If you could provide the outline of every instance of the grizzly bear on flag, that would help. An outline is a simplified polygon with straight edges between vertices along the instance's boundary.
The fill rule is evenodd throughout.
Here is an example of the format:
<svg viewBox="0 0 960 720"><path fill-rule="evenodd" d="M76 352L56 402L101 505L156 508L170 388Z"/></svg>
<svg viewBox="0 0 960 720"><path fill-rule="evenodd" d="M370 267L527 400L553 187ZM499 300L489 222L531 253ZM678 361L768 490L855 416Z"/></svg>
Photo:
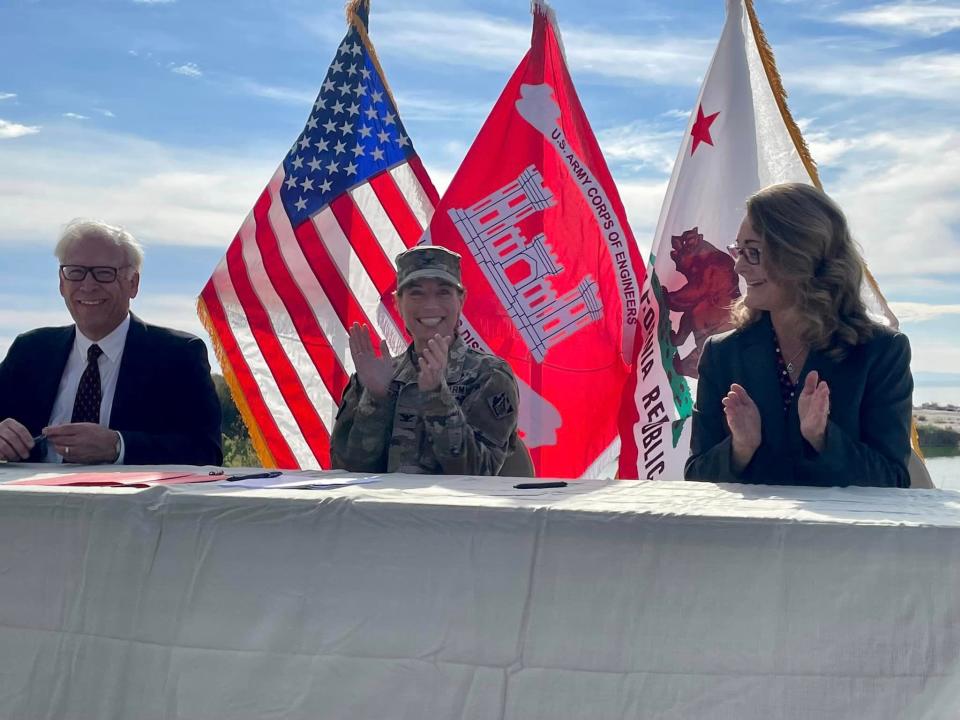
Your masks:
<svg viewBox="0 0 960 720"><path fill-rule="evenodd" d="M730 306L740 295L738 276L735 272L733 258L704 240L703 236L696 226L678 236L672 236L670 257L674 261L677 271L687 279L686 284L674 291L664 290L664 296L670 311L682 313L678 329L671 333L671 342L677 349L693 334L696 345L693 351L681 359L678 351L674 358L674 367L677 372L688 377L696 378L701 347L707 337L730 329Z"/></svg>

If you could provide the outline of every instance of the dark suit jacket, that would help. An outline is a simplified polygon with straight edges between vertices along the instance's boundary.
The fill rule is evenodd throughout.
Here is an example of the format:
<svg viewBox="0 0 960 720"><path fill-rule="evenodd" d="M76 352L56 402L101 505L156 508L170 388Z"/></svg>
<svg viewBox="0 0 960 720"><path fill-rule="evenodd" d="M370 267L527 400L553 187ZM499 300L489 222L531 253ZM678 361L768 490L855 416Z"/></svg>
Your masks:
<svg viewBox="0 0 960 720"><path fill-rule="evenodd" d="M186 333L147 324L132 315L118 374L115 396L111 412L110 428L123 434L125 464L221 464L221 409L212 380L205 345L199 338ZM11 417L24 424L35 437L48 423L64 369L75 338L75 326L35 329L16 337L0 367L0 419ZM40 462L42 455L36 447L29 460Z"/></svg>
<svg viewBox="0 0 960 720"><path fill-rule="evenodd" d="M911 450L910 443L913 381L910 371L910 347L905 335L881 327L869 341L851 349L844 361L837 362L818 351L810 351L800 379L814 369L829 384L831 405L824 450L818 454L801 436L796 398L784 414L779 386L772 325L766 313L761 320L751 326L709 338L702 349L692 431L691 452L685 467L685 479L721 482L757 483L785 485L910 487L907 465ZM721 403L733 382L742 385L757 405L761 416L762 442L749 464L738 476L731 467L731 439Z"/></svg>

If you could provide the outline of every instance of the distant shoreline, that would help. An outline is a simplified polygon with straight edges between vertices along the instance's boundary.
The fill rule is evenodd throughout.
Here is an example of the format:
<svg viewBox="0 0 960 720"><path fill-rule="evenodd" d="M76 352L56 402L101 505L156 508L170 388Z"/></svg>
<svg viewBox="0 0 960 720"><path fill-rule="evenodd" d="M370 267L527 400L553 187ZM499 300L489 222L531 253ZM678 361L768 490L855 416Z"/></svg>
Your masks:
<svg viewBox="0 0 960 720"><path fill-rule="evenodd" d="M928 402L913 408L913 416L919 433L921 449L950 454L954 451L960 454L960 447L957 442L960 438L960 409L957 405Z"/></svg>
<svg viewBox="0 0 960 720"><path fill-rule="evenodd" d="M916 417L923 415L927 416L931 422L943 422L960 421L960 406L948 403L944 404L927 402L913 408L913 415Z"/></svg>

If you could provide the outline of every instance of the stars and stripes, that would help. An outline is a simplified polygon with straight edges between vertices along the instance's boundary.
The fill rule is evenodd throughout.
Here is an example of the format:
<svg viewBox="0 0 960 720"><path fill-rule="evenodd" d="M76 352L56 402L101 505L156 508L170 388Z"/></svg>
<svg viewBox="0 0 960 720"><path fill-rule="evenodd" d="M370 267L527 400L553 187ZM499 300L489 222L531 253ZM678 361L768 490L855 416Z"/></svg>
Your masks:
<svg viewBox="0 0 960 720"><path fill-rule="evenodd" d="M354 368L349 351L347 330L353 322L366 323L381 337L402 337L402 323L379 303L395 281L394 255L417 243L439 198L402 125L366 33L364 16L351 11L349 31L339 47L303 129L241 227L202 293L197 308L212 338L225 375L264 464L288 468L329 467L329 439L341 394Z"/></svg>
<svg viewBox="0 0 960 720"><path fill-rule="evenodd" d="M356 29L352 27L340 47L323 83L305 127L283 162L285 177L279 194L294 226L325 206L334 198L392 166L405 161L414 151L384 84Z"/></svg>

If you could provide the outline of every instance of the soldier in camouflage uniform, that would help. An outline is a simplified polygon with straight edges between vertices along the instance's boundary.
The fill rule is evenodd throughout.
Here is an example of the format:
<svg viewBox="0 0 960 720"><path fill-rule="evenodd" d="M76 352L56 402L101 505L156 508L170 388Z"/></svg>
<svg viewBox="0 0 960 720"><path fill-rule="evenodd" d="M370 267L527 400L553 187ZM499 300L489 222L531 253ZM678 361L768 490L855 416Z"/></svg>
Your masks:
<svg viewBox="0 0 960 720"><path fill-rule="evenodd" d="M344 393L331 438L332 466L354 471L442 474L496 475L516 443L518 391L511 367L500 358L468 348L456 332L464 297L458 254L437 246L420 246L400 254L396 259L398 270L397 306L413 342L403 354L391 359L385 342L381 342L379 356L374 350L367 326L352 325L349 342L356 369Z"/></svg>

